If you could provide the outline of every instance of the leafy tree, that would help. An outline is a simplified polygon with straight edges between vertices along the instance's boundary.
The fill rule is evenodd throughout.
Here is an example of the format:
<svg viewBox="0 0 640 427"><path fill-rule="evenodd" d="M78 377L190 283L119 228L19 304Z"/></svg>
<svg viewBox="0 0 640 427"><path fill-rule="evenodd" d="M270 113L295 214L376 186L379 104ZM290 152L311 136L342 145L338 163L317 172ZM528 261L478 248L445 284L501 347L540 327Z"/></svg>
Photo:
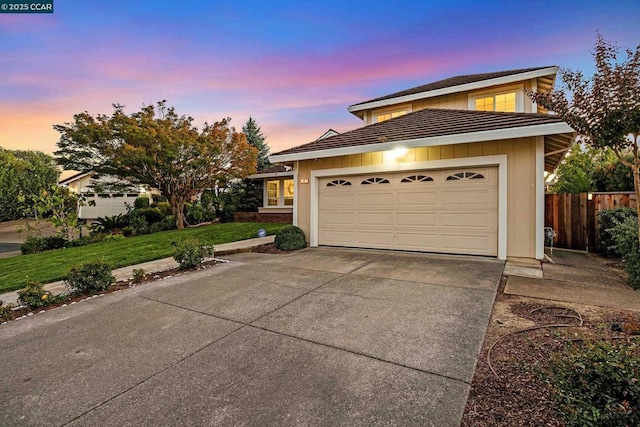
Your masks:
<svg viewBox="0 0 640 427"><path fill-rule="evenodd" d="M57 185L53 185L48 189L44 190L38 195L32 197L35 209L38 214L38 220L46 216L48 221L52 223L59 230L59 234L69 241L72 238L71 231L79 225L78 210L79 203L83 204L68 188Z"/></svg>
<svg viewBox="0 0 640 427"><path fill-rule="evenodd" d="M0 221L19 219L24 213L33 211L32 199L46 189L57 183L59 172L58 168L53 157L38 151L13 151L0 148Z"/></svg>
<svg viewBox="0 0 640 427"><path fill-rule="evenodd" d="M125 114L123 105L114 105L114 112L111 116L103 115L94 116L86 112L75 115L74 122L53 126L61 135L56 154L65 168L83 171L90 171L119 178L135 185L147 185L158 189L169 202L178 228L184 228L184 206L203 190L235 178L240 178L256 171L256 149L247 144L245 136L231 127L229 118L210 124L206 123L199 129L192 124L193 118L189 116L179 116L173 107L167 107L165 100L154 105L148 106L130 115Z"/></svg>
<svg viewBox="0 0 640 427"><path fill-rule="evenodd" d="M561 75L563 89L546 92L528 92L530 98L545 108L556 113L584 138L585 143L597 149L610 148L618 159L632 170L636 195L640 201L640 154L638 148L640 132L640 44L635 50L625 49L626 59L618 63L619 49L598 33L593 54L597 70L591 78L585 78L580 71L565 70ZM631 155L630 159L623 157L628 151ZM640 229L637 237L640 239Z"/></svg>
<svg viewBox="0 0 640 427"><path fill-rule="evenodd" d="M243 127L243 132L247 138L247 142L258 150L257 169L259 171L267 169L271 164L268 158L270 149L260 128L252 117L250 117Z"/></svg>
<svg viewBox="0 0 640 427"><path fill-rule="evenodd" d="M610 149L600 150L581 145L575 145L568 153L555 171L555 182L552 187L553 193L579 193L593 191L609 192L614 191L628 191L633 190L633 177L630 167L623 165ZM631 156L627 153L624 157L631 161Z"/></svg>

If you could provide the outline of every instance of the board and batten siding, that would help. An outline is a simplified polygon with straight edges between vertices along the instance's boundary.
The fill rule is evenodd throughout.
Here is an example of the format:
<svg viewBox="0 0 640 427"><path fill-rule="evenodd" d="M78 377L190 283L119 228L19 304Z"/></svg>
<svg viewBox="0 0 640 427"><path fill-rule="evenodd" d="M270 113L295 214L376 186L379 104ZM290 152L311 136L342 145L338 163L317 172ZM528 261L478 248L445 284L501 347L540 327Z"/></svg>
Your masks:
<svg viewBox="0 0 640 427"><path fill-rule="evenodd" d="M497 155L502 154L507 155L507 257L536 258L535 237L536 211L535 203L536 195L535 167L536 163L536 138L520 138L504 140L408 149L406 154L402 158L390 160L388 153L376 152L300 161L297 164L297 225L304 231L308 242L310 236L311 170L335 169L362 166L389 165L390 172L399 163L427 162L437 160ZM300 182L307 179L305 185Z"/></svg>

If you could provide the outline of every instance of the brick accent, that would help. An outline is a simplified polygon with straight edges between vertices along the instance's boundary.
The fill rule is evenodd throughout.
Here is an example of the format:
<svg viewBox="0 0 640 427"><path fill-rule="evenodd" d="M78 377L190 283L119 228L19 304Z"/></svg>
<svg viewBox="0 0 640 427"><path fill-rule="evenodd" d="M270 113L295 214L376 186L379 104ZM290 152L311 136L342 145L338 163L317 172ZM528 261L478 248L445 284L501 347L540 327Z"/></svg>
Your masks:
<svg viewBox="0 0 640 427"><path fill-rule="evenodd" d="M235 212L234 215L234 222L258 222L279 223L283 223L292 224L293 220L293 213L270 213L248 212Z"/></svg>

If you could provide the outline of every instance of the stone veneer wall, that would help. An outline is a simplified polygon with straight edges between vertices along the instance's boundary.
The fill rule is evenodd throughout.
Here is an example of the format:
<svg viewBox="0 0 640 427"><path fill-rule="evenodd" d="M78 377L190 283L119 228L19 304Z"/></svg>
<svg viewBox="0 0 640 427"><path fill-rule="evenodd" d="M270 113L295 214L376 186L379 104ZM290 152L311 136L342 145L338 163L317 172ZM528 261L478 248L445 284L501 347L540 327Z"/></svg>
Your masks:
<svg viewBox="0 0 640 427"><path fill-rule="evenodd" d="M234 215L234 222L260 222L285 223L292 224L293 220L293 213L270 213L248 212L235 212Z"/></svg>

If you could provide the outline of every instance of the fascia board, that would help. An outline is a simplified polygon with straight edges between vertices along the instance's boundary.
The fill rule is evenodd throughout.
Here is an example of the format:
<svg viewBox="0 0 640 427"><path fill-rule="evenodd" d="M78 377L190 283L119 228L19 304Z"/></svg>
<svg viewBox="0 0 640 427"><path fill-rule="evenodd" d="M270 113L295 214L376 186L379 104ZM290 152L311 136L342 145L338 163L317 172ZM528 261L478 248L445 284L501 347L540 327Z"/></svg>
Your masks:
<svg viewBox="0 0 640 427"><path fill-rule="evenodd" d="M313 159L391 150L395 148L411 148L458 144L515 138L531 137L574 132L568 124L561 122L546 124L477 132L466 133L389 142L337 148L324 150L269 156L270 161L274 163L299 160Z"/></svg>
<svg viewBox="0 0 640 427"><path fill-rule="evenodd" d="M359 111L382 107L402 103L454 93L482 89L488 87L517 82L552 74L557 74L559 67L548 67L548 68L485 80L428 91L371 102L363 104L359 104L348 107L348 111L354 114Z"/></svg>

